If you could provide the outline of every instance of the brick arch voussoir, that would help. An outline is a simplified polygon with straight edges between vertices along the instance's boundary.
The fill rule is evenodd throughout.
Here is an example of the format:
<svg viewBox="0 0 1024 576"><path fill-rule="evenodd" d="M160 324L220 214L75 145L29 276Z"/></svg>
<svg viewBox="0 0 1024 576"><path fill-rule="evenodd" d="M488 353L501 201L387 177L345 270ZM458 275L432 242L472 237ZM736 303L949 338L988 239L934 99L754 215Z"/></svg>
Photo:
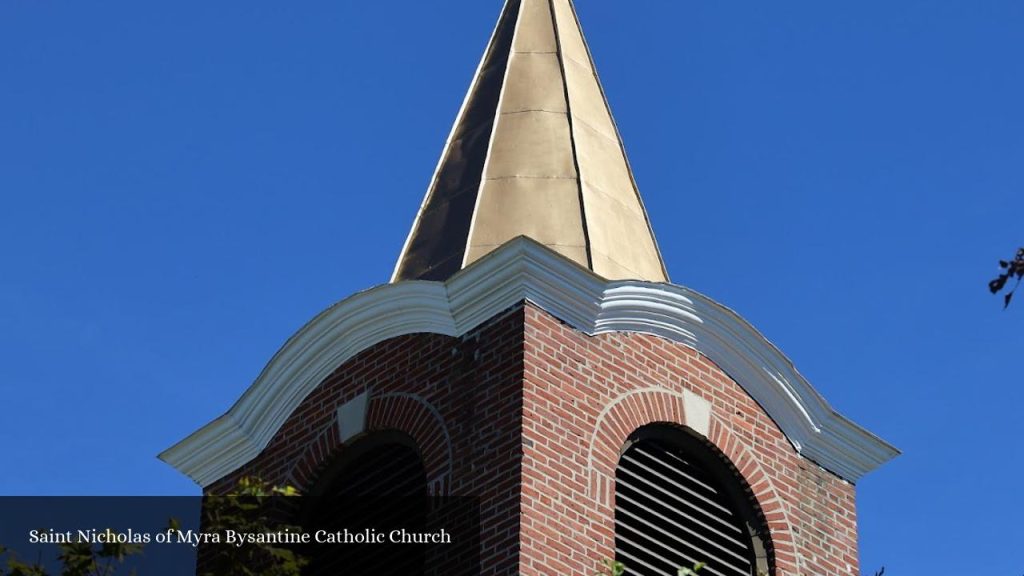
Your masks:
<svg viewBox="0 0 1024 576"><path fill-rule="evenodd" d="M793 524L791 519L790 508L779 493L761 462L730 430L721 420L713 415L707 439L727 457L750 489L753 497L764 514L771 540L777 576L794 575L801 574L799 556L796 552L797 547L791 528Z"/></svg>
<svg viewBox="0 0 1024 576"><path fill-rule="evenodd" d="M588 495L596 500L601 507L610 511L614 504L615 472L621 447L633 432L644 425L660 422L686 425L683 395L666 389L649 388L626 392L609 403L598 417L588 445L587 461L588 469Z"/></svg>
<svg viewBox="0 0 1024 576"><path fill-rule="evenodd" d="M451 441L444 420L436 409L423 398L413 394L386 393L370 397L367 410L365 431L356 438L377 431L396 431L404 433L411 437L420 451L427 475L430 492L436 495L448 494L452 464ZM341 441L336 423L331 421L307 447L286 475L286 483L303 491L308 490L329 464L344 450L346 443Z"/></svg>
<svg viewBox="0 0 1024 576"><path fill-rule="evenodd" d="M449 493L453 461L451 439L444 418L434 406L421 396L407 393L386 393L372 396L369 402L366 425L367 432L392 430L402 432L410 436L420 450L426 472L431 493L437 495L445 495Z"/></svg>
<svg viewBox="0 0 1024 576"><path fill-rule="evenodd" d="M304 451L296 461L286 475L286 484L294 487L303 492L307 492L326 467L334 455L341 450L343 444L338 436L337 427L332 421L317 437L314 441L307 445Z"/></svg>

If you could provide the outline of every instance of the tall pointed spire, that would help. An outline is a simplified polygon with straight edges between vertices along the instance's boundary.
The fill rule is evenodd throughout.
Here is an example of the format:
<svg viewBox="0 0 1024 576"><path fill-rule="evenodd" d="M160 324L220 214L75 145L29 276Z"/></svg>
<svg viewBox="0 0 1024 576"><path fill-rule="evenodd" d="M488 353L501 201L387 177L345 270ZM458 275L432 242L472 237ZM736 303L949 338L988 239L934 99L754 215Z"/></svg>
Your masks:
<svg viewBox="0 0 1024 576"><path fill-rule="evenodd" d="M441 159L391 280L443 280L515 237L526 235L608 279L668 280L665 268L571 0L508 0L444 150Z"/></svg>

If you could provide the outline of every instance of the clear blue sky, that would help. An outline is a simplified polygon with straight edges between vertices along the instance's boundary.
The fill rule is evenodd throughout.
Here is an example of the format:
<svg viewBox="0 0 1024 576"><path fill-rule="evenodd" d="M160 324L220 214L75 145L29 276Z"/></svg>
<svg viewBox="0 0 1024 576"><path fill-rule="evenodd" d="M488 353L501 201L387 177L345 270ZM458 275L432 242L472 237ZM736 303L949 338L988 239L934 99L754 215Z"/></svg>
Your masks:
<svg viewBox="0 0 1024 576"><path fill-rule="evenodd" d="M501 4L496 0L432 2L45 2L4 0L0 8L0 494L196 494L191 482L155 458L157 453L229 408L287 337L318 312L344 296L387 280ZM1021 516L1024 296L1005 314L985 284L1024 239L1024 7L1019 0L908 0L743 2L578 0L581 17L672 277L740 312L781 348L837 409L906 452L858 486L863 568L889 567L888 575L927 574L970 561L972 573L1021 574Z"/></svg>

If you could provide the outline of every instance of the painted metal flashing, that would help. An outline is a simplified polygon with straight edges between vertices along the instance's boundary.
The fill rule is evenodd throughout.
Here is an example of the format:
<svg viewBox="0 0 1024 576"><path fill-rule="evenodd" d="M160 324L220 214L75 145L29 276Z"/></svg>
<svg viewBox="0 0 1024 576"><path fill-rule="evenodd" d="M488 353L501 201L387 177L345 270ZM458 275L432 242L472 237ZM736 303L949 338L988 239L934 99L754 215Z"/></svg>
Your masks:
<svg viewBox="0 0 1024 576"><path fill-rule="evenodd" d="M592 270L604 278L667 281L668 276L620 136L571 0L507 0L414 222L392 276L392 282L416 279L442 281L514 238L524 234Z"/></svg>

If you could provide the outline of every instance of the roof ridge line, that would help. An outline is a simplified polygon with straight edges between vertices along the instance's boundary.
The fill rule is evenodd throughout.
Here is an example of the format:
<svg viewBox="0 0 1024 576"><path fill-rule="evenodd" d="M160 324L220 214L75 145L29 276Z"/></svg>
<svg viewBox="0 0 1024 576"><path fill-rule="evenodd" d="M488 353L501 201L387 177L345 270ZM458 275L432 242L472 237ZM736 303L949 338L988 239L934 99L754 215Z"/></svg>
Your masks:
<svg viewBox="0 0 1024 576"><path fill-rule="evenodd" d="M515 22L509 44L508 55L502 75L501 86L495 110L493 124L490 132L482 166L473 209L470 216L470 221L466 236L465 247L461 261L461 268L465 268L469 262L473 236L479 216L479 212L485 184L488 180L487 175L492 159L492 153L498 129L498 125L503 115L502 108L508 89L508 79L512 64L512 58L515 53L515 43L523 20L522 7L522 0L511 0L506 3L506 9L514 3L518 3Z"/></svg>
<svg viewBox="0 0 1024 576"><path fill-rule="evenodd" d="M548 5L554 30L556 53L561 75L566 105L566 115L568 126L573 163L576 173L577 188L582 230L585 252L587 260L587 267L593 270L594 266L592 247L584 197L582 173L578 157L575 126L572 111L572 105L569 88L569 80L565 64L565 54L562 44L561 28L559 24L557 11L554 4L554 0L548 0ZM575 18L575 11L570 1L569 7Z"/></svg>
<svg viewBox="0 0 1024 576"><path fill-rule="evenodd" d="M603 84L600 79L589 44L582 28L575 6L574 0L565 0L568 4L576 25L580 32L580 37L589 62L590 71L595 80L605 106L609 113L609 119L615 132L619 149L626 165L627 172L633 187L635 196L643 214L662 272L666 281L671 282L652 224L637 183L622 137L607 97ZM571 123L573 117L569 114ZM550 0L553 4L554 0Z"/></svg>
<svg viewBox="0 0 1024 576"><path fill-rule="evenodd" d="M466 112L481 81L481 74L491 55L491 49L500 31L509 3L506 3L489 37L487 45L472 76L470 86L461 104L455 120L450 130L437 163L430 179L426 193L417 211L412 225L402 248L390 279L392 283L398 281L410 247L418 230L424 211L436 190L438 179L446 161L453 141L465 116Z"/></svg>

